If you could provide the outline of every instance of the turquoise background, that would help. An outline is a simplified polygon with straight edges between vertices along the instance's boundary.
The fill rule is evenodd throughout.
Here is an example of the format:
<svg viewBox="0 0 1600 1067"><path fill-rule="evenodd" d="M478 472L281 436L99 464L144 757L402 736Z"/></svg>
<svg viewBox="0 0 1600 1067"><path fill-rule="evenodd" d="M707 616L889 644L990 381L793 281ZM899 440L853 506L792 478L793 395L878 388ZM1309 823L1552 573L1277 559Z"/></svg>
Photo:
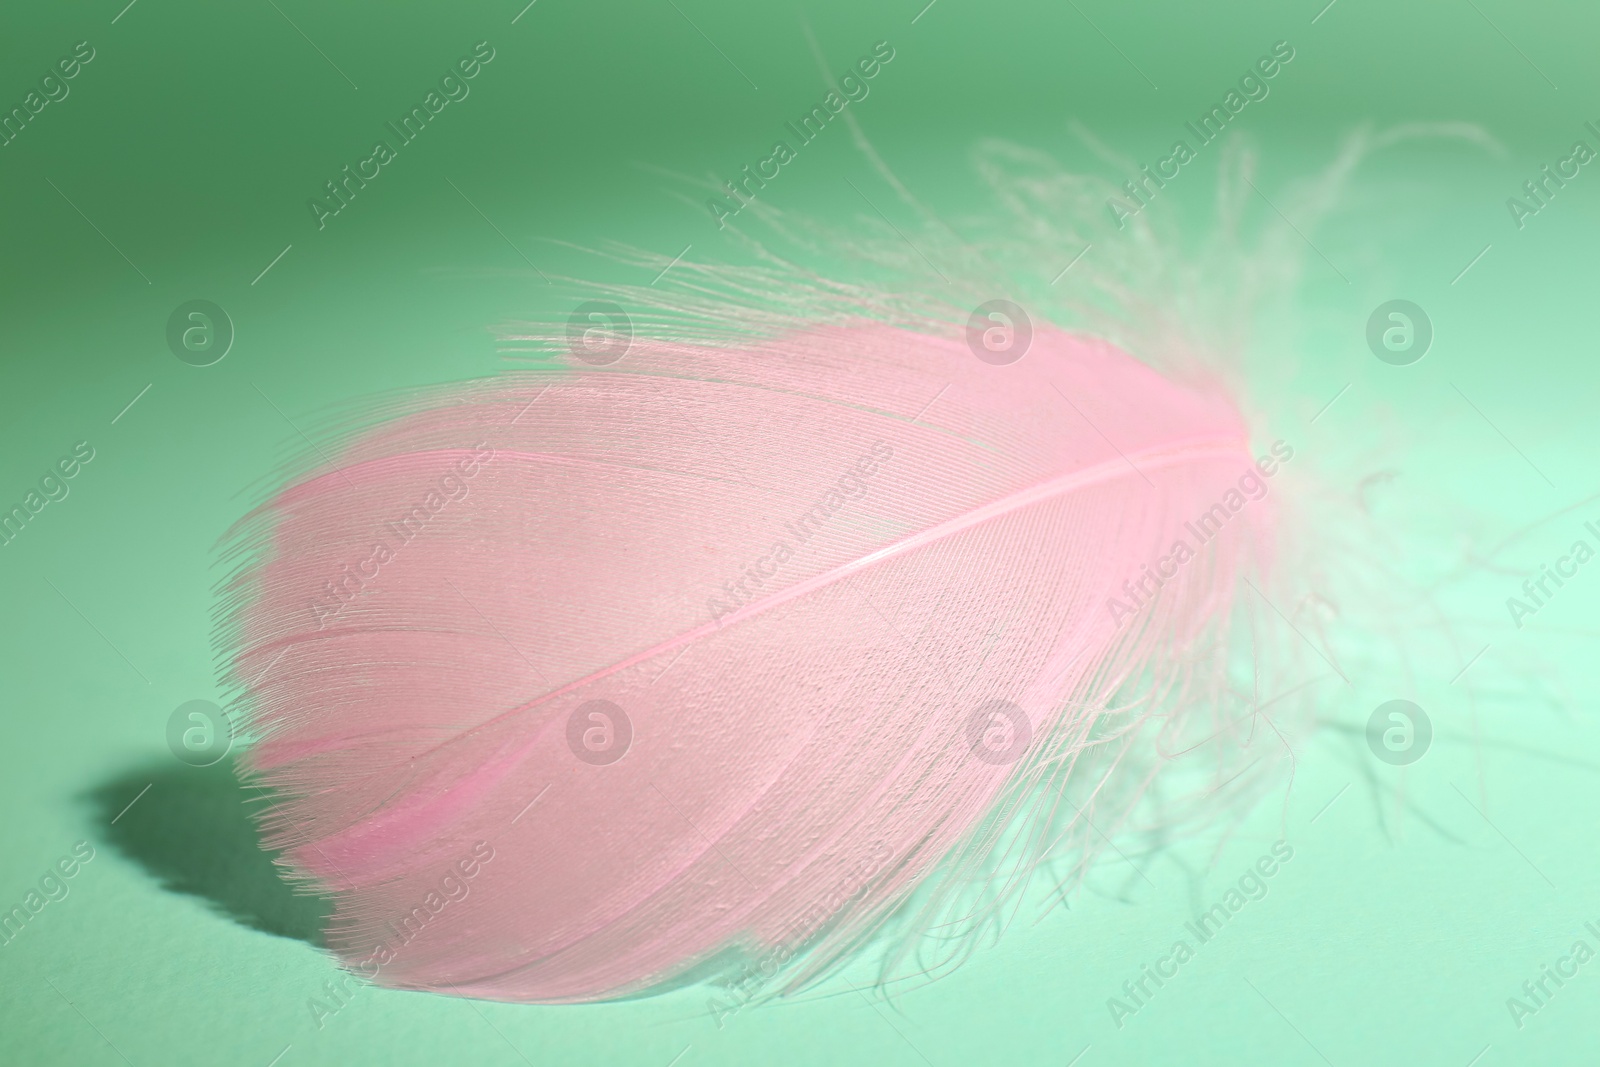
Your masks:
<svg viewBox="0 0 1600 1067"><path fill-rule="evenodd" d="M1600 920L1594 633L1600 566L1589 566L1522 630L1511 626L1504 598L1596 521L1594 295L1600 180L1586 169L1519 230L1505 201L1600 119L1599 10L1577 4L1455 0L1216 4L826 2L784 8L713 0L312 5L284 0L229 4L68 2L0 15L0 106L11 108L79 40L96 56L0 155L5 314L0 315L0 504L10 508L79 440L97 455L0 555L5 742L0 757L0 909L20 903L48 866L86 839L96 855L0 954L0 1061L22 1064L506 1063L561 1064L1426 1064L1593 1063L1600 963L1588 964L1518 1029L1505 1002ZM568 311L577 298L537 273L646 284L650 274L573 249L609 241L713 263L741 255L680 176L729 178L823 95L807 31L835 73L885 39L897 50L855 112L874 146L922 200L953 217L980 203L969 152L982 137L1012 138L1074 167L1105 168L1068 129L1074 119L1119 152L1150 162L1278 39L1298 54L1236 123L1260 147L1263 194L1326 165L1343 135L1361 122L1471 121L1499 146L1419 140L1375 153L1314 240L1282 363L1286 380L1258 398L1264 427L1335 473L1392 468L1391 509L1376 514L1392 563L1424 578L1475 563L1438 592L1456 641L1425 637L1408 656L1372 637L1348 691L1330 693L1326 722L1234 835L1141 860L1142 879L1112 861L1062 910L1037 893L1003 939L949 978L882 1003L836 982L796 1002L745 1010L717 1029L700 988L606 1006L531 1008L365 988L319 1030L307 1004L338 971L313 944L317 903L287 895L255 848L226 765L194 771L166 751L166 719L185 700L220 698L210 644L214 543L327 406L383 390L491 373L505 366L490 326ZM1105 1003L1280 836L1296 854L1232 923L1120 1030ZM305 204L482 39L496 59L322 231ZM896 219L908 218L842 131L827 131L765 194L775 205L843 223L865 215L847 176ZM1430 752L1404 771L1374 761L1360 734L1373 707L1400 694L1424 704L1437 732ZM1406 368L1379 363L1362 339L1368 313L1395 296L1422 304L1437 330L1428 358ZM201 369L175 359L163 337L171 310L197 297L223 305L238 330L227 358ZM1170 194L1203 220L1216 156L1197 161Z"/></svg>

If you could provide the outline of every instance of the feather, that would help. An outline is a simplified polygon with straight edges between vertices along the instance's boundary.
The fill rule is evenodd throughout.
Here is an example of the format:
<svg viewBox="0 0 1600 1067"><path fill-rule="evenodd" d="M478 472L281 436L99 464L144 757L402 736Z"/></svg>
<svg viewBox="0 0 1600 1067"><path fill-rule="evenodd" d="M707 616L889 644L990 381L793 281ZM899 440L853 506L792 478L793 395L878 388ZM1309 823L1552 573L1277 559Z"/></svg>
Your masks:
<svg viewBox="0 0 1600 1067"><path fill-rule="evenodd" d="M246 770L277 797L264 825L288 869L335 900L328 944L348 966L383 985L532 1003L587 1001L638 993L744 958L834 958L873 934L937 872L992 850L1020 793L1094 746L1115 695L1198 647L1233 610L1239 579L1269 561L1274 502L1240 492L1259 469L1239 410L1221 391L1171 381L1107 342L1038 325L1024 359L1002 366L978 359L957 330L916 330L855 319L721 344L637 340L619 363L554 367L464 386L386 412L252 514L236 532L237 571L227 584L226 643L254 737Z"/></svg>

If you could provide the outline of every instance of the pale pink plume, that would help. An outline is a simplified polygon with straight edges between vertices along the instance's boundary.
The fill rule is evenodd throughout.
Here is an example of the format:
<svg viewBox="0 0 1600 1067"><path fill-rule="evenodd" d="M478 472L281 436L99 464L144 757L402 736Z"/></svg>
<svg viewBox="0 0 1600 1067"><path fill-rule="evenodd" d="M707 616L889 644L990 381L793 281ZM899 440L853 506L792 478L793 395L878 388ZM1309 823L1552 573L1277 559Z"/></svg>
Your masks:
<svg viewBox="0 0 1600 1067"><path fill-rule="evenodd" d="M328 944L346 963L384 985L528 1002L586 1001L637 993L734 957L806 949L837 955L867 938L934 872L993 843L1022 782L1076 758L1117 693L1190 649L1232 613L1240 574L1265 564L1274 499L1254 500L1191 532L1257 464L1244 424L1228 397L1171 382L1110 344L1041 327L1024 359L1001 367L978 360L960 338L857 321L723 345L642 341L610 368L568 367L465 386L393 412L328 453L328 461L266 503L241 527L226 636L255 735L246 767L276 797L265 824L291 871L335 899ZM1196 556L1172 563L1179 540Z"/></svg>

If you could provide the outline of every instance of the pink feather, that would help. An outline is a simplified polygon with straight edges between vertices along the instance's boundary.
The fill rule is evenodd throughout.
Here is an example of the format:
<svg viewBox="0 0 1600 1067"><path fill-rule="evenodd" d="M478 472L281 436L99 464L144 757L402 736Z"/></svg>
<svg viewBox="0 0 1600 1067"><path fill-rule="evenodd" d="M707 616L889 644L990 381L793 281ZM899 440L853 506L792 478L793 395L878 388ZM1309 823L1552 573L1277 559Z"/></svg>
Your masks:
<svg viewBox="0 0 1600 1067"><path fill-rule="evenodd" d="M978 360L959 339L858 322L727 346L641 341L615 367L562 369L468 386L425 408L397 410L256 512L242 531L243 565L230 584L229 640L257 741L247 769L276 794L267 838L293 872L335 898L329 945L347 963L381 984L516 1001L585 1001L640 992L739 953L810 950L835 956L866 938L940 866L993 842L1017 785L1079 754L1111 697L1230 614L1241 569L1261 564L1271 528L1270 499L1236 513L1129 618L1127 590L1254 466L1244 424L1227 396L1177 385L1106 343L1041 328L1021 362L997 367ZM989 714L1014 704L1025 724Z"/></svg>

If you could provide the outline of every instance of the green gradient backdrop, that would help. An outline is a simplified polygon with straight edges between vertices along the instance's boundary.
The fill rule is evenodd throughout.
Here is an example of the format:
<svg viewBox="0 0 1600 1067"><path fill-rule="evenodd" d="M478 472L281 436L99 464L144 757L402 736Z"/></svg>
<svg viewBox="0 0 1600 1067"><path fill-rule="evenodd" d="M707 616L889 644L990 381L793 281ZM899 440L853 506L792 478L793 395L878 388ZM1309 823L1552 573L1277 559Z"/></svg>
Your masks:
<svg viewBox="0 0 1600 1067"><path fill-rule="evenodd" d="M47 866L85 839L98 854L0 955L0 1063L301 1065L350 1063L715 1064L1571 1064L1595 1062L1600 963L1586 967L1519 1031L1504 1002L1600 918L1592 612L1600 601L1600 569L1590 568L1520 632L1502 606L1527 569L1557 556L1600 507L1591 503L1532 531L1459 592L1460 653L1356 681L1333 726L1304 748L1292 782L1191 878L1173 861L1025 922L951 978L882 1006L837 984L800 1003L744 1012L718 1030L698 989L602 1007L523 1008L366 988L319 1031L306 1005L336 970L301 937L316 916L275 892L239 845L238 797L222 774L186 769L165 750L164 725L178 703L217 696L209 639L213 543L304 424L324 405L378 390L488 373L504 365L487 326L567 308L533 270L648 282L556 242L616 241L703 260L736 254L706 213L659 171L730 177L821 94L805 26L836 71L885 38L898 50L856 112L884 158L938 211L966 211L975 193L967 152L982 137L1008 137L1090 166L1071 118L1135 160L1152 160L1274 40L1289 39L1298 56L1238 122L1263 149L1262 191L1325 164L1342 134L1363 120L1479 122L1505 152L1434 143L1391 148L1372 159L1309 258L1293 380L1267 425L1329 455L1385 447L1408 496L1462 501L1472 520L1428 509L1405 534L1421 561L1496 541L1594 493L1594 293L1600 181L1587 170L1519 232L1504 201L1600 118L1599 11L1577 4L1455 0L1220 5L841 0L779 8L714 0L427 4L114 1L0 15L0 105L11 107L78 40L97 56L0 156L5 314L0 315L0 500L9 508L77 440L97 456L0 556L4 739L0 754L0 909L20 902ZM1281 833L1297 855L1254 903L1120 1031L1105 1001ZM480 39L498 50L493 64L320 233L305 202ZM840 131L809 147L768 193L773 203L843 220L861 212L842 176L889 195ZM1373 705L1405 690L1431 709L1435 748L1403 773L1375 762L1356 736ZM1400 295L1424 305L1438 330L1429 358L1407 369L1381 365L1364 347L1362 327L1373 306ZM238 329L228 358L206 369L178 362L163 341L168 314L193 297L223 304ZM1198 201L1210 185L1209 159L1173 195ZM1350 388L1314 427L1308 419L1348 382ZM1480 645L1490 649L1460 682L1450 683Z"/></svg>

